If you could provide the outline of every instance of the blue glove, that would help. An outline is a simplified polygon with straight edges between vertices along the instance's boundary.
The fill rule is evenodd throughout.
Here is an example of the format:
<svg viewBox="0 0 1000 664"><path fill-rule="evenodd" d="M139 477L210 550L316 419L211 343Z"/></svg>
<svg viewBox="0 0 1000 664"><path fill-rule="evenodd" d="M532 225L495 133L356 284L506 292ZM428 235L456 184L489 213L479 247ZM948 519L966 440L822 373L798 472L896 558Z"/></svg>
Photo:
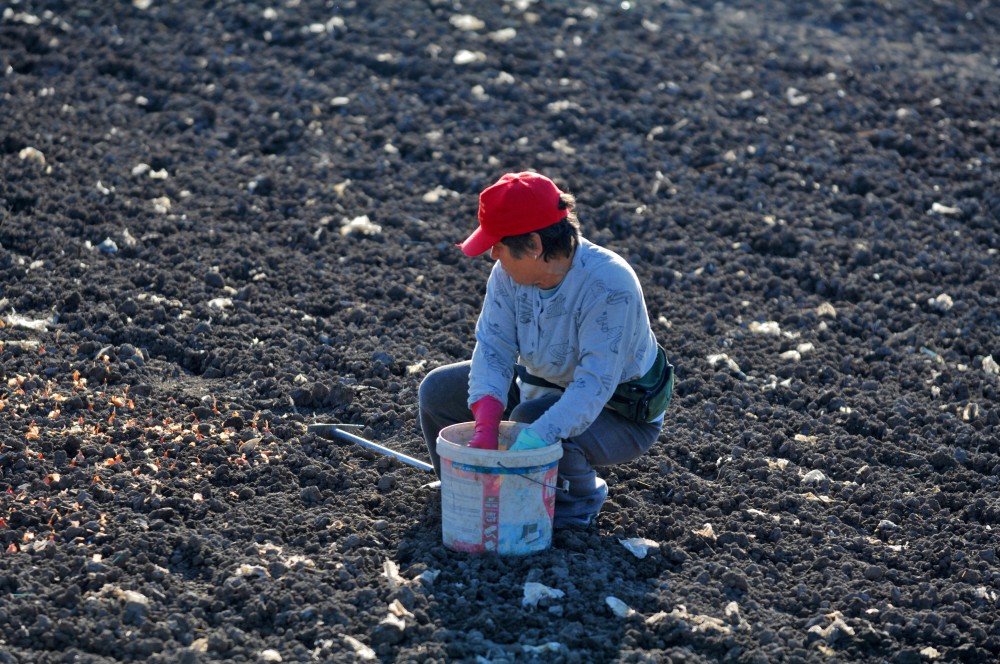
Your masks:
<svg viewBox="0 0 1000 664"><path fill-rule="evenodd" d="M511 451L528 450L541 448L548 445L532 428L524 428L519 433L514 443L509 449Z"/></svg>

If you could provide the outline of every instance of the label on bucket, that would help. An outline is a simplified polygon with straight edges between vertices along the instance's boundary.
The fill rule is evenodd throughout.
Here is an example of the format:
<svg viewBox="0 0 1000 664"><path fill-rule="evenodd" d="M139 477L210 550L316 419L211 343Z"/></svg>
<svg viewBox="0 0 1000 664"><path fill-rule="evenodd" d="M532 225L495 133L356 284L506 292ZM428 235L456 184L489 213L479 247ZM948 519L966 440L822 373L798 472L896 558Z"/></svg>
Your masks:
<svg viewBox="0 0 1000 664"><path fill-rule="evenodd" d="M486 516L486 487L475 479L467 479L455 474L447 484L442 482L442 504L448 507L443 509L442 518L446 520L445 529L450 535L452 548L472 552L485 550L486 544L484 540ZM492 507L494 526L498 520L499 510L499 494L490 490L493 505ZM495 551L496 540L494 536L492 543ZM496 534L495 526L492 533Z"/></svg>
<svg viewBox="0 0 1000 664"><path fill-rule="evenodd" d="M554 486L558 470L556 462L535 467L501 469L458 463L442 458L442 521L445 545L454 550L473 553L494 552L505 554L524 554L545 549L550 545L552 517L554 508Z"/></svg>
<svg viewBox="0 0 1000 664"><path fill-rule="evenodd" d="M486 450L467 447L475 430L475 422L463 422L443 428L439 433L437 449L440 458L442 527L443 544L452 550L471 553L490 553L520 555L543 551L551 545L554 508L559 459L563 452L561 444L526 451ZM509 442L515 440L517 435L526 425L509 421L500 423L500 439Z"/></svg>

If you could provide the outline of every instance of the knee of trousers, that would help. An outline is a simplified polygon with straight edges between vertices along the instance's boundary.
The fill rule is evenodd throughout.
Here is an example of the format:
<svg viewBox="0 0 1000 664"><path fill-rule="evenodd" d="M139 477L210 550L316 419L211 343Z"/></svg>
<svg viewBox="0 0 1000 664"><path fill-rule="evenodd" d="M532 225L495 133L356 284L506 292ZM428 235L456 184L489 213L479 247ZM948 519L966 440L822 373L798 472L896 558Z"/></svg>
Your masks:
<svg viewBox="0 0 1000 664"><path fill-rule="evenodd" d="M588 495L595 490L597 475L596 471L580 448L571 442L566 440L563 444L563 455L559 461L558 472L560 480L565 480L569 485L569 491L571 495Z"/></svg>
<svg viewBox="0 0 1000 664"><path fill-rule="evenodd" d="M441 375L434 371L426 375L420 383L418 387L418 403L423 407L432 407L435 401L435 394L440 392Z"/></svg>
<svg viewBox="0 0 1000 664"><path fill-rule="evenodd" d="M594 470L587 472L575 474L565 474L560 467L559 476L559 484L567 486L568 490L565 495L557 493L557 500L572 500L578 497L584 497L593 495L597 488L599 480Z"/></svg>
<svg viewBox="0 0 1000 664"><path fill-rule="evenodd" d="M517 422L532 423L538 419L551 407L555 399L542 398L521 402L512 409L509 416L510 420Z"/></svg>

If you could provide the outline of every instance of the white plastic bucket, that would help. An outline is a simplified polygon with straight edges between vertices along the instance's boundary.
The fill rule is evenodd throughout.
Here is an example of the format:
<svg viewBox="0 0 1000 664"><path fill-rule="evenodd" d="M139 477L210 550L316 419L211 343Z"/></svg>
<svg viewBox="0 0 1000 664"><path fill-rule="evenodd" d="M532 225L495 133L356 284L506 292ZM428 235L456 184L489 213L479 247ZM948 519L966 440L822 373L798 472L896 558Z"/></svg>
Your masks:
<svg viewBox="0 0 1000 664"><path fill-rule="evenodd" d="M558 472L558 462L562 455L562 446L557 444L537 449L520 451L486 450L466 447L476 427L473 421L445 427L438 436L436 447L441 463L441 491L443 543L447 548L457 551L475 553L493 552L503 555L522 555L542 551L551 546L555 494ZM501 448L511 445L524 424L502 421L500 428Z"/></svg>

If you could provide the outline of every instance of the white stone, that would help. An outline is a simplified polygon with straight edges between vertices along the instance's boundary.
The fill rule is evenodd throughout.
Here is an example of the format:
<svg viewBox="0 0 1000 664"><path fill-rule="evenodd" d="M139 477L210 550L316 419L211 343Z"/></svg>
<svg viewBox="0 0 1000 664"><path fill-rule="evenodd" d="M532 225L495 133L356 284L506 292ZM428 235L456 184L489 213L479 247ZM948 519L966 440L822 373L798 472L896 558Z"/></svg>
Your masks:
<svg viewBox="0 0 1000 664"><path fill-rule="evenodd" d="M457 29L463 31L475 31L483 29L485 27L485 23L479 18L472 15L465 14L463 15L454 15L449 20L450 24Z"/></svg>
<svg viewBox="0 0 1000 664"><path fill-rule="evenodd" d="M29 161L45 167L46 159L43 153L37 149L29 146L20 150L18 154L19 158L23 161Z"/></svg>
<svg viewBox="0 0 1000 664"><path fill-rule="evenodd" d="M486 61L486 54L478 51L471 51L463 49L456 53L453 59L454 64L459 65L466 65Z"/></svg>

